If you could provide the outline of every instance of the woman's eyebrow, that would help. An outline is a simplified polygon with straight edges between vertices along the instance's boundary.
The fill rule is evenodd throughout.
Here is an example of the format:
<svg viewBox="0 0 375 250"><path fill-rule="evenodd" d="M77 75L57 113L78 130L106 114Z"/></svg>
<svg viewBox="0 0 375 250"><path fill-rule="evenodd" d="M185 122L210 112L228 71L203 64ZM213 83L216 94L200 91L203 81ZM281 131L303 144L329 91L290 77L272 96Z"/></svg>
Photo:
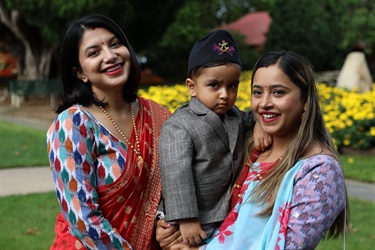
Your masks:
<svg viewBox="0 0 375 250"><path fill-rule="evenodd" d="M265 85L271 89L276 88L283 88L288 89L290 88L282 84L278 83L277 84ZM255 84L251 87L254 88L262 88L265 86L263 85Z"/></svg>
<svg viewBox="0 0 375 250"><path fill-rule="evenodd" d="M99 45L95 44L90 46L89 46L85 49L85 53L90 50L94 48L99 47ZM117 38L115 35L111 37L107 40L107 43L109 43L117 39Z"/></svg>

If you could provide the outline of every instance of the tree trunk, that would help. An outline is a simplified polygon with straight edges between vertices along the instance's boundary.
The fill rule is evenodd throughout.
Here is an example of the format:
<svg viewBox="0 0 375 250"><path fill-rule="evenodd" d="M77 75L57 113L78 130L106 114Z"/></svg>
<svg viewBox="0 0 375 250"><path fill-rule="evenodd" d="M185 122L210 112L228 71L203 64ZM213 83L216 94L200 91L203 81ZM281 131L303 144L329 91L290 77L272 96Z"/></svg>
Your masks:
<svg viewBox="0 0 375 250"><path fill-rule="evenodd" d="M39 31L35 32L35 29L30 29L21 14L16 10L7 11L5 7L0 2L0 21L9 29L12 34L5 45L16 59L17 63L17 79L22 80L26 80L47 79L49 75L52 57L54 51L56 46L46 42L42 37Z"/></svg>

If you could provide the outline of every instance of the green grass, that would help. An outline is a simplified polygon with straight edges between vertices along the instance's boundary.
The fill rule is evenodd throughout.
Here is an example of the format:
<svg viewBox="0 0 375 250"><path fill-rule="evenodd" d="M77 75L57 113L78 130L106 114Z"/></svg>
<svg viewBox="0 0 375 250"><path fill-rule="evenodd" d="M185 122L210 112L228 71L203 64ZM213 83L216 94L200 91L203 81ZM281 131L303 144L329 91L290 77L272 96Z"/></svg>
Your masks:
<svg viewBox="0 0 375 250"><path fill-rule="evenodd" d="M343 163L344 170L344 174L346 178L358 180L368 182L375 183L375 156L373 155L342 155L340 158L342 165Z"/></svg>
<svg viewBox="0 0 375 250"><path fill-rule="evenodd" d="M55 192L48 192L50 193L45 193L4 197L0 197L0 249L4 250L17 249L24 249L33 250L48 249L52 243L55 236L54 227L56 217L59 211L59 207Z"/></svg>
<svg viewBox="0 0 375 250"><path fill-rule="evenodd" d="M375 204L370 202L366 202L353 198L349 198L351 212L350 213L350 232L346 236L346 249L374 249L375 245ZM336 240L326 240L321 242L318 246L317 250L339 250L343 249L343 239L342 237Z"/></svg>
<svg viewBox="0 0 375 250"><path fill-rule="evenodd" d="M55 218L59 211L59 207L54 192L48 193L14 196L0 197L0 249L4 250L11 249L48 249L52 243L55 235L54 230ZM45 137L46 131L44 131L1 121L0 126L0 169L13 167L32 166L39 166L48 165ZM346 243L346 249L373 249L375 245L375 204L350 198L351 212L351 232L347 234ZM343 165L346 178L375 183L375 176L374 172L375 160L375 156L351 155L342 155L340 158ZM343 238L336 240L326 240L319 244L318 250L328 250L342 249L343 245Z"/></svg>
<svg viewBox="0 0 375 250"><path fill-rule="evenodd" d="M0 197L0 249L4 250L17 249L26 249L30 250L49 249L55 236L54 230L55 218L59 211L58 203L54 191L47 193L35 194L16 196ZM346 235L346 249L372 249L375 245L375 204L370 202L365 202L351 197L349 200L351 208L351 224L350 222L351 232ZM340 238L336 240L326 240L320 243L317 250L329 250L342 249L344 239Z"/></svg>
<svg viewBox="0 0 375 250"><path fill-rule="evenodd" d="M45 141L46 131L26 127L6 122L0 122L0 169L4 168L28 166L44 166L49 164ZM375 156L369 155L343 155L340 157L344 168L344 173L346 178L375 183L375 176L374 172L375 160Z"/></svg>
<svg viewBox="0 0 375 250"><path fill-rule="evenodd" d="M28 166L44 166L48 165L48 156L46 148L46 131L40 130L18 125L12 123L0 121L0 169L13 167Z"/></svg>

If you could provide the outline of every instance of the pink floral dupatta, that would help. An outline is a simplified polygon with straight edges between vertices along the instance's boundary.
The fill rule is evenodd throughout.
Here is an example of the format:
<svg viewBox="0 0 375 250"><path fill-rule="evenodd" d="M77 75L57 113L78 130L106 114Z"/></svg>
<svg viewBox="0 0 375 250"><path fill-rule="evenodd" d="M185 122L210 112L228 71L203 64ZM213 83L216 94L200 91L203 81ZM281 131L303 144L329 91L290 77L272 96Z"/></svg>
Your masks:
<svg viewBox="0 0 375 250"><path fill-rule="evenodd" d="M251 197L252 191L260 180L257 180L257 174L262 171L262 167L267 167L267 164L260 163L255 163L248 173L248 175L241 189L242 197L238 200L236 205L232 210L214 236L206 247L206 250L231 249L241 250L242 249L284 249L285 243L285 239L289 217L290 209L290 205L292 197L294 182L294 178L297 172L303 164L304 160L295 163L295 166L287 172L281 185L276 199L274 208L271 216L265 217L256 216L265 207L251 201Z"/></svg>

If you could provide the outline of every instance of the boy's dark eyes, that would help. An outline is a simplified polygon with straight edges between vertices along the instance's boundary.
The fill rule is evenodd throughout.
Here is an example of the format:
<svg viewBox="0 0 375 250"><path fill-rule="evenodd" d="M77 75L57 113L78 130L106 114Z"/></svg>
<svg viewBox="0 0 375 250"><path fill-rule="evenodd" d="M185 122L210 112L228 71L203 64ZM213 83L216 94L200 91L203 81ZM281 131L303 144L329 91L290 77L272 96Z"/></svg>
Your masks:
<svg viewBox="0 0 375 250"><path fill-rule="evenodd" d="M237 89L238 88L238 84L232 84L228 86L230 87L229 88L233 89Z"/></svg>
<svg viewBox="0 0 375 250"><path fill-rule="evenodd" d="M237 89L238 88L238 84L232 84L227 87L230 89ZM217 83L210 83L208 86L215 88L219 87L219 84Z"/></svg>

